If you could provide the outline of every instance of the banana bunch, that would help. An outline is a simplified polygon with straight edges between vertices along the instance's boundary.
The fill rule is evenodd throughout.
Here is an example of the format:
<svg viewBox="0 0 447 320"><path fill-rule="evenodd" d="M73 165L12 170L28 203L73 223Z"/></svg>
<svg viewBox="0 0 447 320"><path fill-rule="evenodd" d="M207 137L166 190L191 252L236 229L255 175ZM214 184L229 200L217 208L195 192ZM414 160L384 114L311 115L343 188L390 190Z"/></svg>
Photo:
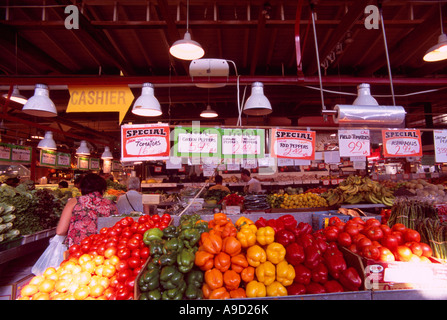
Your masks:
<svg viewBox="0 0 447 320"><path fill-rule="evenodd" d="M353 176L351 175L342 182L337 188L328 190L329 191L321 195L326 198L329 206L337 205L342 203L349 204L356 204L364 202L376 204L384 204L388 206L392 206L394 201L394 194L390 189L372 180L368 177Z"/></svg>

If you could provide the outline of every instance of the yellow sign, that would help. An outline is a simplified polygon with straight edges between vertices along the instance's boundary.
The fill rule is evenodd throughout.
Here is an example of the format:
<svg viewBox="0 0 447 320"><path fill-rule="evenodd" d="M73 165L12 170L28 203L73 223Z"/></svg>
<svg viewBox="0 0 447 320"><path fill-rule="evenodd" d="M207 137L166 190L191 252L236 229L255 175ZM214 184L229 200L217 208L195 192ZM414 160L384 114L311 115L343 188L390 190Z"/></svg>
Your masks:
<svg viewBox="0 0 447 320"><path fill-rule="evenodd" d="M134 98L133 94L128 86L92 86L88 87L82 86L68 86L70 97L69 103L66 111L67 113L74 112L119 112L119 123L121 124Z"/></svg>

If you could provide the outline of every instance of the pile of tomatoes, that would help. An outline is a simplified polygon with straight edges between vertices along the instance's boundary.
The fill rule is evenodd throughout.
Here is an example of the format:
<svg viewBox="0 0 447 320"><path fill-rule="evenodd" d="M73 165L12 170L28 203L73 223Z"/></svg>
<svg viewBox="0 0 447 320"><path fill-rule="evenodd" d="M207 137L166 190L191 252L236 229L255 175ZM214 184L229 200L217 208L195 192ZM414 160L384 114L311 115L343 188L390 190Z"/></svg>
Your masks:
<svg viewBox="0 0 447 320"><path fill-rule="evenodd" d="M386 224L382 224L379 220L372 218L365 221L359 217L355 217L345 222L341 221L338 217L332 217L329 222L329 226L322 230L322 231L328 242L336 242L340 245L365 258L386 262L398 261L411 262L431 262L432 250L428 244L421 242L421 237L418 231L408 228L404 225L399 223L395 224L391 227Z"/></svg>
<svg viewBox="0 0 447 320"><path fill-rule="evenodd" d="M79 245L75 244L69 247L67 259L62 262L58 268L49 268L41 275L33 277L28 285L21 289L21 299L43 300L52 299L72 299L79 300L92 299L115 300L128 300L133 298L135 279L151 253L143 241L143 235L148 229L156 227L162 229L168 226L171 221L171 217L168 213L163 215L144 215L135 220L131 217L125 217L119 220L114 226L107 228L102 228L98 234L94 234L83 239Z"/></svg>

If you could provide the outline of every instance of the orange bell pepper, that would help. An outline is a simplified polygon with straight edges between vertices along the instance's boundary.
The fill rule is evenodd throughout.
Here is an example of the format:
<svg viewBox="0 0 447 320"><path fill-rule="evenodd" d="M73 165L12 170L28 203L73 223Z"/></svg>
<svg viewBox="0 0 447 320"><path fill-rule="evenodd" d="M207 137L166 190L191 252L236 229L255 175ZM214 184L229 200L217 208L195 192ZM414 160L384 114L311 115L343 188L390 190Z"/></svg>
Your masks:
<svg viewBox="0 0 447 320"><path fill-rule="evenodd" d="M254 222L250 219L244 216L242 216L237 220L235 224L236 228L240 229L242 226L249 225L253 224L254 226Z"/></svg>
<svg viewBox="0 0 447 320"><path fill-rule="evenodd" d="M213 290L219 288L223 286L223 275L221 271L216 268L212 268L212 269L205 271L204 279L206 284L208 285L211 290Z"/></svg>
<svg viewBox="0 0 447 320"><path fill-rule="evenodd" d="M219 253L222 249L222 238L214 233L210 232L203 232L201 236L202 244L201 244L204 250L210 253L215 254Z"/></svg>
<svg viewBox="0 0 447 320"><path fill-rule="evenodd" d="M221 213L215 213L212 221L217 225L225 225L230 219L225 215L227 214Z"/></svg>
<svg viewBox="0 0 447 320"><path fill-rule="evenodd" d="M227 222L223 227L223 229L221 235L221 236L223 239L229 236L231 236L236 237L237 233L237 229L236 228L232 222Z"/></svg>
<svg viewBox="0 0 447 320"><path fill-rule="evenodd" d="M209 297L209 299L228 299L230 298L230 294L229 293L225 287L221 287L212 291Z"/></svg>
<svg viewBox="0 0 447 320"><path fill-rule="evenodd" d="M241 279L240 275L233 270L227 270L223 275L224 286L228 289L226 290L234 290L238 288L240 284L241 280Z"/></svg>
<svg viewBox="0 0 447 320"><path fill-rule="evenodd" d="M205 271L211 269L214 265L214 255L204 250L198 250L195 254L195 265L197 265L201 270Z"/></svg>
<svg viewBox="0 0 447 320"><path fill-rule="evenodd" d="M229 292L230 296L230 298L234 299L245 298L247 297L246 294L245 290L242 288L236 288L238 289L232 290Z"/></svg>
<svg viewBox="0 0 447 320"><path fill-rule="evenodd" d="M241 279L246 283L248 283L254 280L255 270L255 268L251 266L247 266L249 267L244 268L241 273Z"/></svg>
<svg viewBox="0 0 447 320"><path fill-rule="evenodd" d="M210 295L212 291L208 284L204 283L202 286L202 290L203 296L205 299L209 299Z"/></svg>
<svg viewBox="0 0 447 320"><path fill-rule="evenodd" d="M257 267L262 263L266 261L266 253L264 249L258 245L254 245L254 246L249 247L246 254L247 260L250 266L255 267Z"/></svg>
<svg viewBox="0 0 447 320"><path fill-rule="evenodd" d="M230 267L231 263L230 256L226 253L221 251L221 252L214 256L214 265L219 271L223 272L227 271Z"/></svg>
<svg viewBox="0 0 447 320"><path fill-rule="evenodd" d="M232 257L231 258L231 269L238 273L241 273L244 268L248 267L248 262L244 254L241 253Z"/></svg>
<svg viewBox="0 0 447 320"><path fill-rule="evenodd" d="M241 245L240 241L236 239L237 238L233 236L229 236L222 240L222 251L226 252L227 253L231 256L234 256L240 253L242 248Z"/></svg>

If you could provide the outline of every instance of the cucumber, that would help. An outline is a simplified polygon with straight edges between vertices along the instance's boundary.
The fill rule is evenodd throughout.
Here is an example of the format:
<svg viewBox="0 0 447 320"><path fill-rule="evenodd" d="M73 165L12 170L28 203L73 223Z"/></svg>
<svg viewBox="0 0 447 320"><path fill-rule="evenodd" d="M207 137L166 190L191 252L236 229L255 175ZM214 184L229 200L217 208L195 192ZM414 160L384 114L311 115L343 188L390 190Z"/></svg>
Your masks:
<svg viewBox="0 0 447 320"><path fill-rule="evenodd" d="M20 235L20 231L17 229L11 229L13 230L9 230L5 235L5 238L8 239L12 239Z"/></svg>
<svg viewBox="0 0 447 320"><path fill-rule="evenodd" d="M14 214L9 214L2 216L3 222L4 223L6 223L14 221L16 217Z"/></svg>

